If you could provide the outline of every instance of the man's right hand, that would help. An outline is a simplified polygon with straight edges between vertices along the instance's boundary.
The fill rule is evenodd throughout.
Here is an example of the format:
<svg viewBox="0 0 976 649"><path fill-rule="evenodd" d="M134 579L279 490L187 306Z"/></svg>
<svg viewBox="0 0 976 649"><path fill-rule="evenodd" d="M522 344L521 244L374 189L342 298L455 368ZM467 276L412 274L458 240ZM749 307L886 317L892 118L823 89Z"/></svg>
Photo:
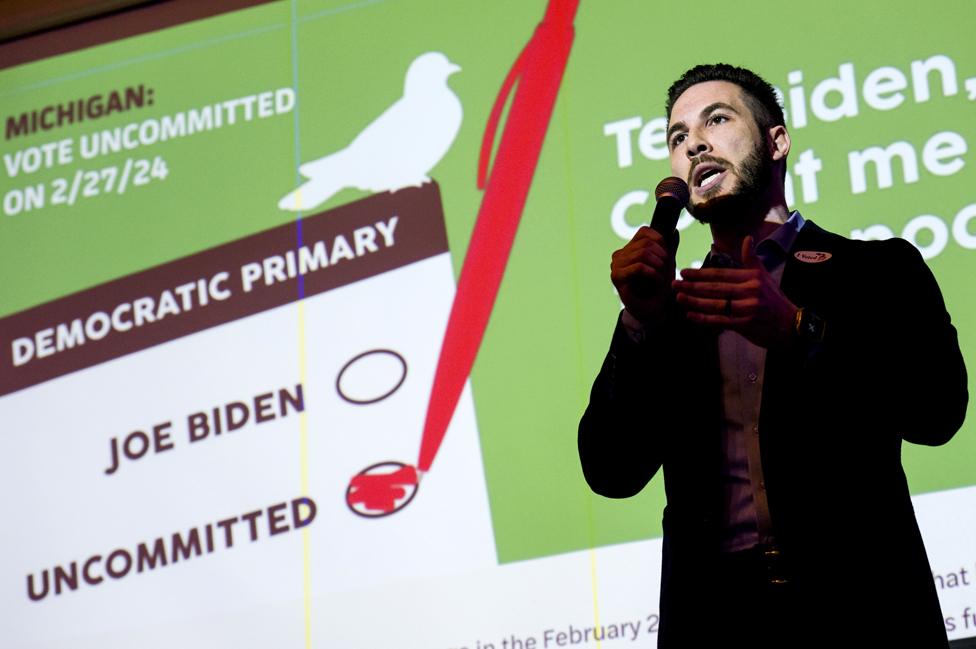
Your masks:
<svg viewBox="0 0 976 649"><path fill-rule="evenodd" d="M671 284L675 277L675 252L661 234L647 226L642 226L625 246L613 253L611 264L611 279L627 311L645 325L660 324L663 320L666 306L671 294ZM677 248L677 233L675 233L674 248Z"/></svg>

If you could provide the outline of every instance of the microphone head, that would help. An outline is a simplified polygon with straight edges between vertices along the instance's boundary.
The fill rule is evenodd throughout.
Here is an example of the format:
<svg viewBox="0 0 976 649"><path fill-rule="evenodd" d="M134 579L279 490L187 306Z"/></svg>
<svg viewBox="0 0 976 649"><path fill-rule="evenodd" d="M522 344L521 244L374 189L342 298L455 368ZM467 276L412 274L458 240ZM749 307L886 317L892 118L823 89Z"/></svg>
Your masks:
<svg viewBox="0 0 976 649"><path fill-rule="evenodd" d="M655 197L657 201L661 201L665 197L675 200L682 206L687 205L690 195L688 187L686 183L683 179L674 176L666 178L659 182L655 190Z"/></svg>

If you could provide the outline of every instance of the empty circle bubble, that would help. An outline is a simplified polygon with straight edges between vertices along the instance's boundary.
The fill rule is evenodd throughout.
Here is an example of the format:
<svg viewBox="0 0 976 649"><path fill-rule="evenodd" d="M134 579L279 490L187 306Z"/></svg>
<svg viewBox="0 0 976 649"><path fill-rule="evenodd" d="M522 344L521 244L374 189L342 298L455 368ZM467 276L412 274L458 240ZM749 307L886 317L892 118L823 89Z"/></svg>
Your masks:
<svg viewBox="0 0 976 649"><path fill-rule="evenodd" d="M407 372L406 360L397 352L387 349L376 349L359 354L348 361L341 369L336 380L336 389L341 398L353 404L364 405L378 402L392 395L404 383Z"/></svg>

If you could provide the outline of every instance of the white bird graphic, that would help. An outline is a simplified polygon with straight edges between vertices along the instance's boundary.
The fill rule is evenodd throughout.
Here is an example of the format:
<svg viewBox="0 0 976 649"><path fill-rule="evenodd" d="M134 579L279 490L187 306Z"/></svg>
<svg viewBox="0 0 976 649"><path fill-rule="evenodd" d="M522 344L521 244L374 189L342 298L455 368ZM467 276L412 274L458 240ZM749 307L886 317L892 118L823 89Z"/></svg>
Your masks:
<svg viewBox="0 0 976 649"><path fill-rule="evenodd" d="M461 102L447 84L448 76L461 69L440 52L428 52L417 57L410 65L405 78L403 95L370 124L345 148L299 166L299 172L309 180L282 198L277 205L281 209L298 211L313 209L344 188L354 188L365 191L394 191L410 186L419 186L431 180L427 175L448 151L458 132L462 118Z"/></svg>

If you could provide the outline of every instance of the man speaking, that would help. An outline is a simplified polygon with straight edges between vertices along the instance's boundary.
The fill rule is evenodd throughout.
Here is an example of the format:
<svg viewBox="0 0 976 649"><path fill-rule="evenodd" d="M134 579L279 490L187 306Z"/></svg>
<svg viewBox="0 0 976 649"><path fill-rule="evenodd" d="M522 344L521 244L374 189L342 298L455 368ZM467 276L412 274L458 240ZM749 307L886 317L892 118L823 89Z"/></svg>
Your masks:
<svg viewBox="0 0 976 649"><path fill-rule="evenodd" d="M942 615L900 460L901 441L929 445L945 444L962 424L968 399L966 373L955 333L936 282L917 251L902 239L861 243L830 233L786 207L784 181L791 140L772 86L748 70L721 64L693 67L671 86L666 102L672 174L688 182L688 211L710 227L714 243L701 270L685 269L675 281L676 232L643 228L611 258L611 278L624 306L579 428L579 452L585 478L596 493L615 498L634 496L662 468L667 499L664 520L659 647L899 646L925 648L947 646Z"/></svg>

